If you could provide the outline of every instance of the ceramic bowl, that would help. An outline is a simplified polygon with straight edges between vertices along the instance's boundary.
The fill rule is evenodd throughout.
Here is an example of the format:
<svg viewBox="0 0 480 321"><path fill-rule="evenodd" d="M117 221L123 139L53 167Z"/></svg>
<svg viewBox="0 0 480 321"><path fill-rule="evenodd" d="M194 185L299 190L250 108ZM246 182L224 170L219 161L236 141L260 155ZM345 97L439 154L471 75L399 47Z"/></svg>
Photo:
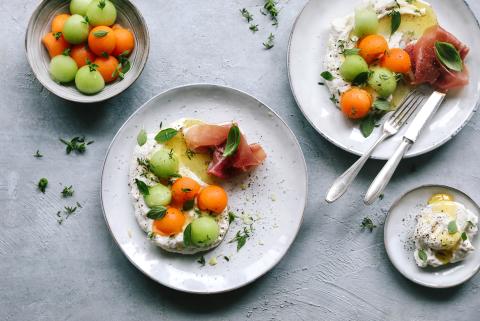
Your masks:
<svg viewBox="0 0 480 321"><path fill-rule="evenodd" d="M148 58L150 43L148 29L145 21L138 9L129 0L115 0L114 4L117 10L117 23L132 31L135 37L135 47L129 58L131 66L130 70L125 74L125 78L106 85L102 91L93 95L86 95L78 91L73 83L66 85L57 83L50 77L48 69L50 61L50 58L46 49L41 42L44 35L51 31L51 23L53 18L60 13L69 13L69 1L59 0L43 0L37 7L30 18L26 33L25 42L26 55L29 63L36 77L44 87L56 95L70 101L82 103L91 103L103 101L119 94L129 87L138 78L142 71Z"/></svg>

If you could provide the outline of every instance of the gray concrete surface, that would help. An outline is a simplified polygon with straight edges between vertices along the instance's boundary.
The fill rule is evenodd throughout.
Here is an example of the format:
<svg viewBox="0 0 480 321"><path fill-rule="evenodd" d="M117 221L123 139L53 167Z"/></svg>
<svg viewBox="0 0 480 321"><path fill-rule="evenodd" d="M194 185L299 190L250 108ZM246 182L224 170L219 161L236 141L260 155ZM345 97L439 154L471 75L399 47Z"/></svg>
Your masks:
<svg viewBox="0 0 480 321"><path fill-rule="evenodd" d="M363 205L360 195L383 163L371 161L346 197L331 206L322 201L328 184L356 158L330 144L309 126L294 102L288 83L286 69L286 51L291 25L307 0L281 1L280 23L277 29L269 26L276 36L276 46L270 51L262 50L262 43L268 34L268 20L258 13L260 0L211 1L135 0L150 26L152 46L150 58L140 79L123 94L104 103L90 106L72 104L49 93L34 79L24 54L24 30L37 1L18 0L14 2L1 0L0 35L4 42L1 50L0 115L0 320L382 320L478 320L480 276L457 288L446 290L430 290L413 284L401 276L389 262L384 249L382 228L386 209L399 194L421 183L441 183L459 187L479 201L480 149L476 145L480 135L479 117L475 116L457 137L436 151L412 160L404 161L381 202L369 209ZM310 183L307 208L303 225L294 245L276 268L253 284L232 293L210 296L197 296L180 293L154 283L131 265L116 246L105 225L100 205L100 173L105 152L116 131L132 112L154 95L174 86L197 82L206 82L229 85L253 94L274 108L289 124L299 139L308 163ZM84 135L95 141L84 155L67 155L58 137L70 138L76 135ZM84 207L61 225L57 224L56 211L78 200ZM237 11L243 6L251 9L262 29L253 35ZM359 224L367 214L380 226L371 233L360 231ZM70 200L60 199L61 184L74 185L76 195ZM35 185L40 177L48 177L50 185L45 195L38 192ZM480 2L470 0L473 10L480 15ZM31 156L38 149L45 155L41 160Z"/></svg>

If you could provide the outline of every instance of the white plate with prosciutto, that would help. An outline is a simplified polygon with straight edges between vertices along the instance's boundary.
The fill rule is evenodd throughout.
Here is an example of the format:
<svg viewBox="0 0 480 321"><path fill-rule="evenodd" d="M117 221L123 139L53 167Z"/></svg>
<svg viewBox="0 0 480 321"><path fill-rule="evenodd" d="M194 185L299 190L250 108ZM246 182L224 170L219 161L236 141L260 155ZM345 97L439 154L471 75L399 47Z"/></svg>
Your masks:
<svg viewBox="0 0 480 321"><path fill-rule="evenodd" d="M479 63L480 33L478 22L466 3L462 0L443 1L439 0L368 0L327 2L320 0L310 0L297 19L291 35L288 56L288 69L291 88L299 107L315 129L332 143L352 153L362 155L380 135L379 125L385 119L384 115L396 108L405 96L417 86L428 86L436 90L448 93L446 99L419 139L407 153L406 157L420 155L440 146L458 133L468 121L476 110L480 95ZM401 133L380 145L373 154L373 158L388 159L398 145L402 137Z"/></svg>
<svg viewBox="0 0 480 321"><path fill-rule="evenodd" d="M306 201L307 183L306 164L298 142L288 126L269 108L251 96L231 88L206 84L179 87L155 96L136 111L119 130L111 144L104 163L101 192L104 215L112 235L127 258L139 269L154 280L168 287L191 293L213 293L231 290L252 282L272 268L283 257L295 238L301 224Z"/></svg>

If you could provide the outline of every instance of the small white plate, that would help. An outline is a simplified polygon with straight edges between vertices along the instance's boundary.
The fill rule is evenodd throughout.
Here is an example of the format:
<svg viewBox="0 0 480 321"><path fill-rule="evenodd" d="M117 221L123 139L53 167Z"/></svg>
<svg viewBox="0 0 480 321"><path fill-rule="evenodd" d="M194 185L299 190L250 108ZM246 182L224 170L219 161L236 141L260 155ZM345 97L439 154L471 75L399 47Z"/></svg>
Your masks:
<svg viewBox="0 0 480 321"><path fill-rule="evenodd" d="M203 84L175 88L154 97L137 110L118 131L108 150L103 169L101 193L103 209L107 224L120 248L130 261L145 274L163 285L182 291L196 293L213 293L232 290L250 283L274 267L285 254L295 238L300 227L306 202L307 184L306 164L299 143L290 129L271 109L256 99L240 91L225 87ZM168 253L151 244L136 222L128 184L128 174L137 134L142 127L148 132L158 132L160 122L166 125L182 117L199 119L213 123L236 120L250 142L260 142L267 154L267 160L249 175L225 184L229 198L229 208L238 214L243 212L260 220L255 221L253 233L241 250L237 252L235 243L228 243L245 224L238 218L232 223L225 239L217 248L204 254L207 262L214 256L218 256L216 265L201 266L197 261L200 255L184 255ZM224 256L229 256L229 261L224 260Z"/></svg>
<svg viewBox="0 0 480 321"><path fill-rule="evenodd" d="M330 23L333 19L350 14L363 1L359 0L350 1L344 0L331 1L317 0L310 0L299 15L293 28L290 39L288 55L288 70L290 83L293 94L299 107L312 126L329 141L345 150L358 155L363 155L366 151L380 135L380 130L376 130L366 140L362 135L357 124L345 118L329 99L331 95L325 86L319 86L317 82L322 81L320 74L323 70L323 62L326 51L330 29ZM442 145L458 133L472 116L480 99L480 77L479 73L480 55L476 54L480 51L480 28L474 15L463 0L429 0L436 13L440 24L470 47L470 52L466 61L470 74L470 84L459 91L450 93L434 117L424 129L421 136L407 153L406 158L422 154L432 150ZM401 141L406 125L401 132L377 147L372 156L377 159L388 159Z"/></svg>
<svg viewBox="0 0 480 321"><path fill-rule="evenodd" d="M413 235L416 224L415 217L433 194L440 193L447 193L453 196L456 201L464 205L476 215L480 217L480 209L476 202L462 192L452 187L437 185L424 185L409 191L396 201L395 201L391 207L384 226L384 242L389 259L399 272L412 281L421 285L434 288L444 288L456 286L466 281L475 275L480 268L480 235L476 235L472 242L476 250L468 255L464 261L435 268L430 267L422 269L416 265L413 255L414 248Z"/></svg>

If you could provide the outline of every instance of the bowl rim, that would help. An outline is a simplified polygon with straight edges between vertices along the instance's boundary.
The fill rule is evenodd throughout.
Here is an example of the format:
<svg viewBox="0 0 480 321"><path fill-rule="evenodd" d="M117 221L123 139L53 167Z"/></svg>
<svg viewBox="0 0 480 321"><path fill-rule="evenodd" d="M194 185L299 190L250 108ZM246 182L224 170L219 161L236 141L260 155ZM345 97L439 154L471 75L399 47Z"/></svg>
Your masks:
<svg viewBox="0 0 480 321"><path fill-rule="evenodd" d="M30 59L29 52L28 42L30 30L32 29L43 7L49 0L40 0L36 6L29 19L25 33L24 43L25 53L29 66L36 78L42 85L46 89L53 94L68 101L87 104L102 102L114 97L122 93L130 87L139 77L142 73L148 60L150 51L150 35L147 23L140 11L131 0L122 0L129 3L133 9L131 12L138 17L145 31L146 37L145 47L144 50L146 53L145 57L141 63L138 73L134 77L129 80L126 87L120 91L112 93L103 98L95 98L97 95L84 95L82 99L70 96L62 92L58 92L50 86L49 82L41 79L33 67Z"/></svg>

